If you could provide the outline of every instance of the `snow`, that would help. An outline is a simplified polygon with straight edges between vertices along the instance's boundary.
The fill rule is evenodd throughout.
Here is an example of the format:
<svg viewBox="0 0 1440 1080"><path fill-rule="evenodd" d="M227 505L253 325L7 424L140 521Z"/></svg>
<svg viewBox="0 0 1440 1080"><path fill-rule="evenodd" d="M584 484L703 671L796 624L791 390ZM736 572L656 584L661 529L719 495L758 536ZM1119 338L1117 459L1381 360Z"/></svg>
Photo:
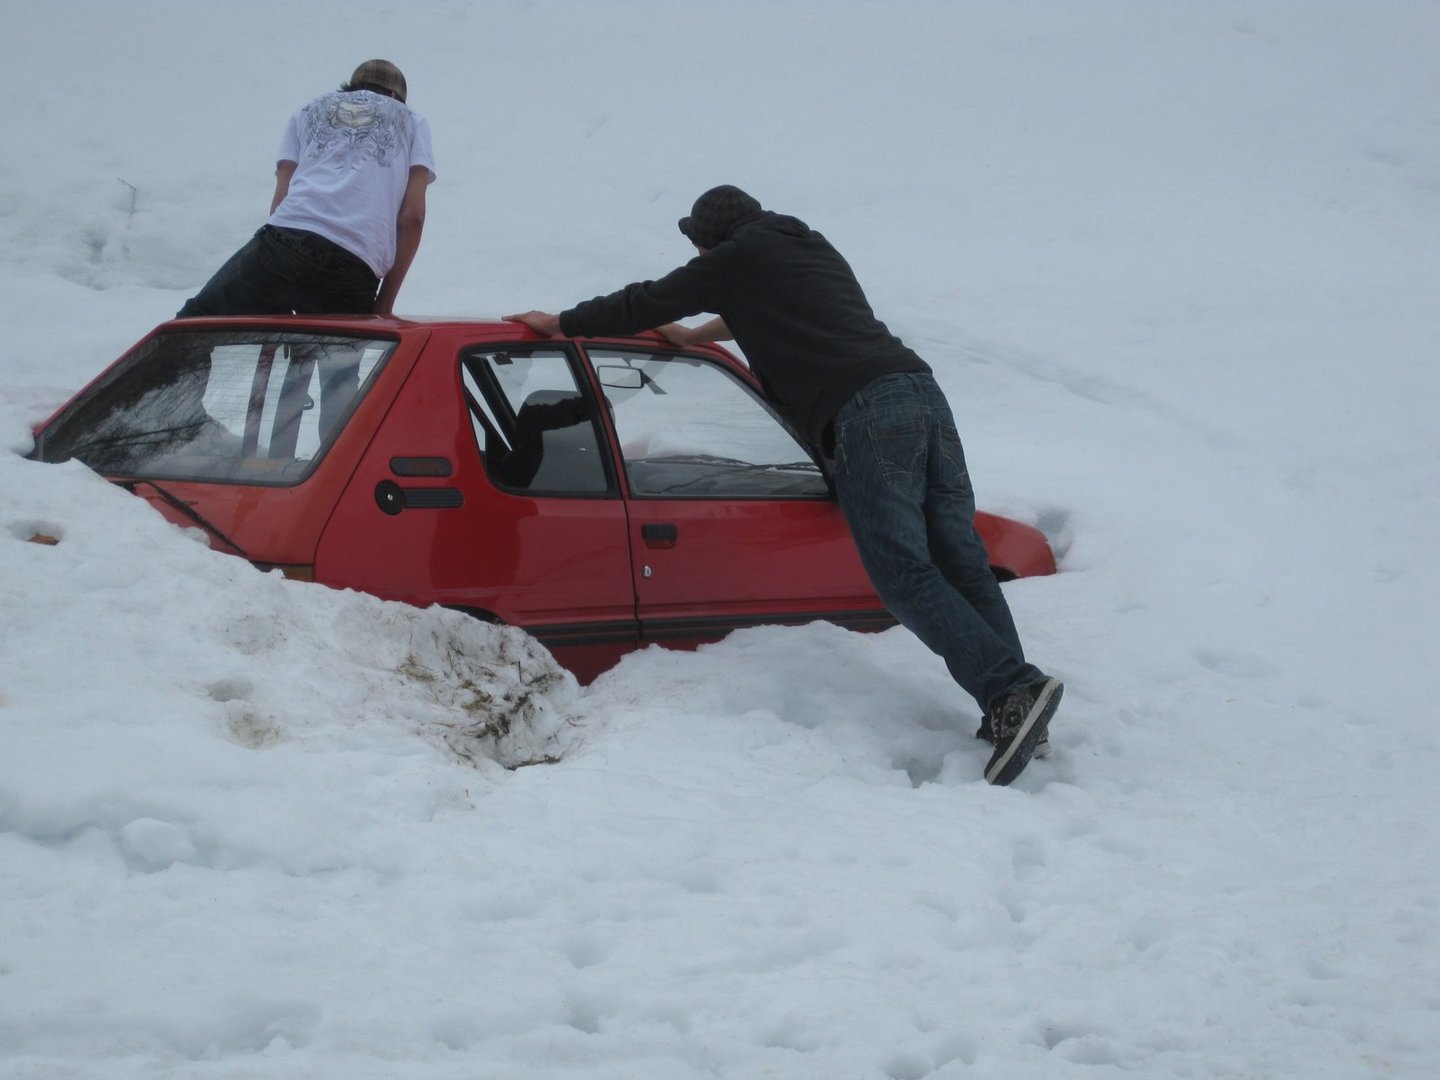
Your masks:
<svg viewBox="0 0 1440 1080"><path fill-rule="evenodd" d="M1427 0L1006 0L685 4L660 0L195 4L1 1L0 86L13 109L0 166L0 755L0 1075L17 1080L169 1078L801 1078L1430 1077L1440 1074L1440 740L1431 682L1440 654L1440 373L1440 8ZM1062 573L1006 586L1031 658L1068 685L1051 734L1057 751L1004 790L984 785L974 708L907 632L860 636L830 626L746 631L693 654L646 650L583 689L520 633L259 574L81 468L26 462L31 427L188 297L264 218L274 149L289 112L377 54L399 62L434 133L439 166L426 238L398 305L402 313L489 314L564 305L668 269L689 254L674 222L706 186L734 182L825 231L850 258L882 318L932 362L955 405L982 506L1043 526L1061 555Z"/></svg>

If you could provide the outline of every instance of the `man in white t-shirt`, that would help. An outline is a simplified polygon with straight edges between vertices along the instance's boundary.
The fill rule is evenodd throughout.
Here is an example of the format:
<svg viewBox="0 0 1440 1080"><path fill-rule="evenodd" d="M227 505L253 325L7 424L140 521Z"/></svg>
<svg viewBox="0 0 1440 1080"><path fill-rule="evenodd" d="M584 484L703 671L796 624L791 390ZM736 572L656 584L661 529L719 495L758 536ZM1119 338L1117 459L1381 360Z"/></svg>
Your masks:
<svg viewBox="0 0 1440 1080"><path fill-rule="evenodd" d="M302 107L290 120L280 145L270 219L178 313L178 317L225 314L323 313L392 313L398 291L418 249L424 225L426 188L435 178L429 126L425 119L406 105L407 87L403 73L387 60L370 60L357 67L349 82Z"/></svg>

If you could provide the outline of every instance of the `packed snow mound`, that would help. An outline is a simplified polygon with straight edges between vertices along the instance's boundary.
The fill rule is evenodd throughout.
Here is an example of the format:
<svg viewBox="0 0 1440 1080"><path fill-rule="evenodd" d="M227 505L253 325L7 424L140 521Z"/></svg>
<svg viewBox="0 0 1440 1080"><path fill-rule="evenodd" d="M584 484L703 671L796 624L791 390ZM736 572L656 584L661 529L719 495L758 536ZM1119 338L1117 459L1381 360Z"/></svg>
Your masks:
<svg viewBox="0 0 1440 1080"><path fill-rule="evenodd" d="M156 709L139 705L163 685L167 697L182 697L164 714L255 751L291 742L310 749L347 748L420 738L471 764L495 763L508 768L560 758L576 731L569 710L579 691L575 681L534 638L515 628L490 625L450 610L413 607L260 573L240 559L210 551L201 532L171 526L147 506L76 464L54 466L7 459L3 470L47 471L42 513L5 521L0 537L25 572L7 581L0 623L17 656L9 688L10 706L45 710L60 697L50 657L75 652L75 622L93 627L69 675L89 688L84 706L50 718L52 731L104 725L138 731L155 722ZM93 610L128 612L139 633L107 632L126 623L85 617Z"/></svg>

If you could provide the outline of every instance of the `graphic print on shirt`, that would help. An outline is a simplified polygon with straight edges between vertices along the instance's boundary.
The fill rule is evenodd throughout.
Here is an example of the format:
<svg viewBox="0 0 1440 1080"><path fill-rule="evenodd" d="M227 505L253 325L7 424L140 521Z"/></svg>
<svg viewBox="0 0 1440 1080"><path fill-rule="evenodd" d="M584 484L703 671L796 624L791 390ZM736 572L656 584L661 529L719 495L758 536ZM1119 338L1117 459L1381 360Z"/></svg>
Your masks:
<svg viewBox="0 0 1440 1080"><path fill-rule="evenodd" d="M404 109L391 106L388 101L369 94L332 93L320 98L307 109L304 133L308 156L319 158L338 150L345 163L354 168L369 160L382 167L389 166L392 156L404 149L408 132L408 115Z"/></svg>

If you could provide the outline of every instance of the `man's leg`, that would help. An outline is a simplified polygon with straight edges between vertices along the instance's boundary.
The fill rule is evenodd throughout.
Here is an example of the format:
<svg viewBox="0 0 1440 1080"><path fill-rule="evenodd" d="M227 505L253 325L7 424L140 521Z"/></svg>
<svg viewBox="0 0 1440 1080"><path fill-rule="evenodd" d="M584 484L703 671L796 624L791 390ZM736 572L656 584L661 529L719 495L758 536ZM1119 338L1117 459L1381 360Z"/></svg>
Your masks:
<svg viewBox="0 0 1440 1080"><path fill-rule="evenodd" d="M989 555L974 523L975 502L962 444L949 406L938 386L928 377L923 381L937 421L932 429L925 507L930 553L939 570L1013 652L1023 660L1024 652L1008 603L990 566Z"/></svg>
<svg viewBox="0 0 1440 1080"><path fill-rule="evenodd" d="M841 505L872 583L892 614L944 660L954 679L984 710L1011 687L1041 677L932 561L926 506L936 426L949 418L948 408L940 412L922 376L898 375L881 378L855 395L836 417L836 486ZM955 481L950 497L971 507L969 529L973 534L973 501L967 478ZM979 561L988 567L981 544Z"/></svg>
<svg viewBox="0 0 1440 1080"><path fill-rule="evenodd" d="M212 315L245 314L283 314L292 311L292 274L288 272L283 251L277 249L265 233L268 226L262 228L217 271L196 296L190 298L177 314L178 318Z"/></svg>

